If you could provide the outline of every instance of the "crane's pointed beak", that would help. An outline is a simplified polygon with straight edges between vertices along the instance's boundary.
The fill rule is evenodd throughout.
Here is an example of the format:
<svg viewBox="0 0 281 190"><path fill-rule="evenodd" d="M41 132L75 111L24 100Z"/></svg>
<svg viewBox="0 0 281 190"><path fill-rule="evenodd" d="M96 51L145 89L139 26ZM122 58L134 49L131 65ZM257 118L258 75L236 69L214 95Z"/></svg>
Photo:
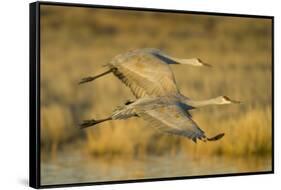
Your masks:
<svg viewBox="0 0 281 190"><path fill-rule="evenodd" d="M201 63L202 66L208 67L212 67L212 65L205 62L200 59L197 60Z"/></svg>
<svg viewBox="0 0 281 190"><path fill-rule="evenodd" d="M210 64L203 62L205 63L202 63L203 66L212 68L213 66Z"/></svg>
<svg viewBox="0 0 281 190"><path fill-rule="evenodd" d="M231 100L230 99L231 103L237 104L241 104L243 102L235 100Z"/></svg>
<svg viewBox="0 0 281 190"><path fill-rule="evenodd" d="M230 97L224 96L223 96L226 101L228 101L228 103L236 104L240 104L242 102L240 101L235 100L228 98Z"/></svg>

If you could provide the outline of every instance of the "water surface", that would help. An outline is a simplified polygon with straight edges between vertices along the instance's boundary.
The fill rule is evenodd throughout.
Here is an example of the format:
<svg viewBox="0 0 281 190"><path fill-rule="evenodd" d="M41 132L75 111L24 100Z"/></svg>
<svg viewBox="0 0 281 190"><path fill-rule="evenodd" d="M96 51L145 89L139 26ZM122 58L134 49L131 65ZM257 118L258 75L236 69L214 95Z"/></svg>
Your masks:
<svg viewBox="0 0 281 190"><path fill-rule="evenodd" d="M185 176L193 176L215 174L235 173L265 171L271 170L271 159L262 157L262 158L253 157L241 158L234 158L214 156L209 156L202 158L196 158L180 153L173 155L151 156L143 158L133 158L121 156L117 156L110 158L98 158L87 156L76 150L60 152L56 157L56 159L41 161L41 181L42 185L62 184L109 181L124 180L136 179L159 178Z"/></svg>

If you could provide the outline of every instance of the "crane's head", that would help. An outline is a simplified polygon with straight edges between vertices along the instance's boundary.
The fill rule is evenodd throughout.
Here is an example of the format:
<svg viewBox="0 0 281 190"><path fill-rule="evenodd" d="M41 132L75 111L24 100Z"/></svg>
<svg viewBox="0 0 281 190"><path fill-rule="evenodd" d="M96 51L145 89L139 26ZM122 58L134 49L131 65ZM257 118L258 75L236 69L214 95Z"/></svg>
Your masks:
<svg viewBox="0 0 281 190"><path fill-rule="evenodd" d="M238 104L242 102L234 100L233 100L226 96L221 96L217 98L217 103L220 104Z"/></svg>

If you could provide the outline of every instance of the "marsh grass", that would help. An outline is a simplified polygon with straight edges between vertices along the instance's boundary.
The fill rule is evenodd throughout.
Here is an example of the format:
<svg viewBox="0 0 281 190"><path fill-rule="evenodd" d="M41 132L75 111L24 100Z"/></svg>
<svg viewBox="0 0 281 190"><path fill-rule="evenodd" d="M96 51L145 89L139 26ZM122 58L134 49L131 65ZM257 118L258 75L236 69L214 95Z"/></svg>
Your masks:
<svg viewBox="0 0 281 190"><path fill-rule="evenodd" d="M198 157L206 155L237 156L253 155L258 156L269 156L272 150L271 117L272 90L271 71L272 67L271 58L271 20L258 19L194 15L186 14L170 15L163 13L154 13L146 12L99 10L92 9L52 7L44 6L42 10L41 27L41 145L43 152L53 155L62 148L74 144L78 141L82 141L81 147L86 153L95 157L106 156L125 155L135 157L144 157L148 155L175 154L180 151ZM169 54L178 57L198 57L214 66L210 69L204 68L193 68L186 66L172 66L178 86L182 93L193 99L204 99L221 95L225 95L244 102L240 105L214 106L192 111L193 118L209 137L223 131L226 135L221 141L208 143L200 142L196 144L185 138L162 133L152 128L139 118L134 118L124 121L112 121L84 130L78 130L78 124L84 119L107 117L115 107L122 104L127 100L133 98L129 90L113 76L106 76L92 83L78 86L78 81L83 77L105 71L102 66L117 54L141 47L153 47L162 49Z"/></svg>

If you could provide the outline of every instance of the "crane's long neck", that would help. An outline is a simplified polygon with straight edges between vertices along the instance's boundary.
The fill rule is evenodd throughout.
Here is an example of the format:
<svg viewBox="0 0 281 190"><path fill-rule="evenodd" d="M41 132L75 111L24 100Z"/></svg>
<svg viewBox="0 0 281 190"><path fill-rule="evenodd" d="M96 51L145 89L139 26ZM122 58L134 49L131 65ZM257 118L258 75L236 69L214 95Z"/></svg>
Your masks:
<svg viewBox="0 0 281 190"><path fill-rule="evenodd" d="M204 100L191 100L187 98L185 98L184 103L194 108L202 107L212 105L219 105L222 103L219 101L219 97L216 98L215 98Z"/></svg>
<svg viewBox="0 0 281 190"><path fill-rule="evenodd" d="M185 64L195 66L199 66L198 63L197 58L182 59L181 58L169 57L169 58L173 60L179 64Z"/></svg>
<svg viewBox="0 0 281 190"><path fill-rule="evenodd" d="M200 66L202 65L198 64L198 59L196 58L183 59L169 56L170 55L165 54L161 52L160 52L153 54L156 56L160 59L164 59L167 63L172 64L185 64L195 66Z"/></svg>
<svg viewBox="0 0 281 190"><path fill-rule="evenodd" d="M165 55L166 58L167 56L167 58L172 60L173 61L177 64L185 64L195 66L199 66L198 63L197 58L191 58L185 59L173 57Z"/></svg>

